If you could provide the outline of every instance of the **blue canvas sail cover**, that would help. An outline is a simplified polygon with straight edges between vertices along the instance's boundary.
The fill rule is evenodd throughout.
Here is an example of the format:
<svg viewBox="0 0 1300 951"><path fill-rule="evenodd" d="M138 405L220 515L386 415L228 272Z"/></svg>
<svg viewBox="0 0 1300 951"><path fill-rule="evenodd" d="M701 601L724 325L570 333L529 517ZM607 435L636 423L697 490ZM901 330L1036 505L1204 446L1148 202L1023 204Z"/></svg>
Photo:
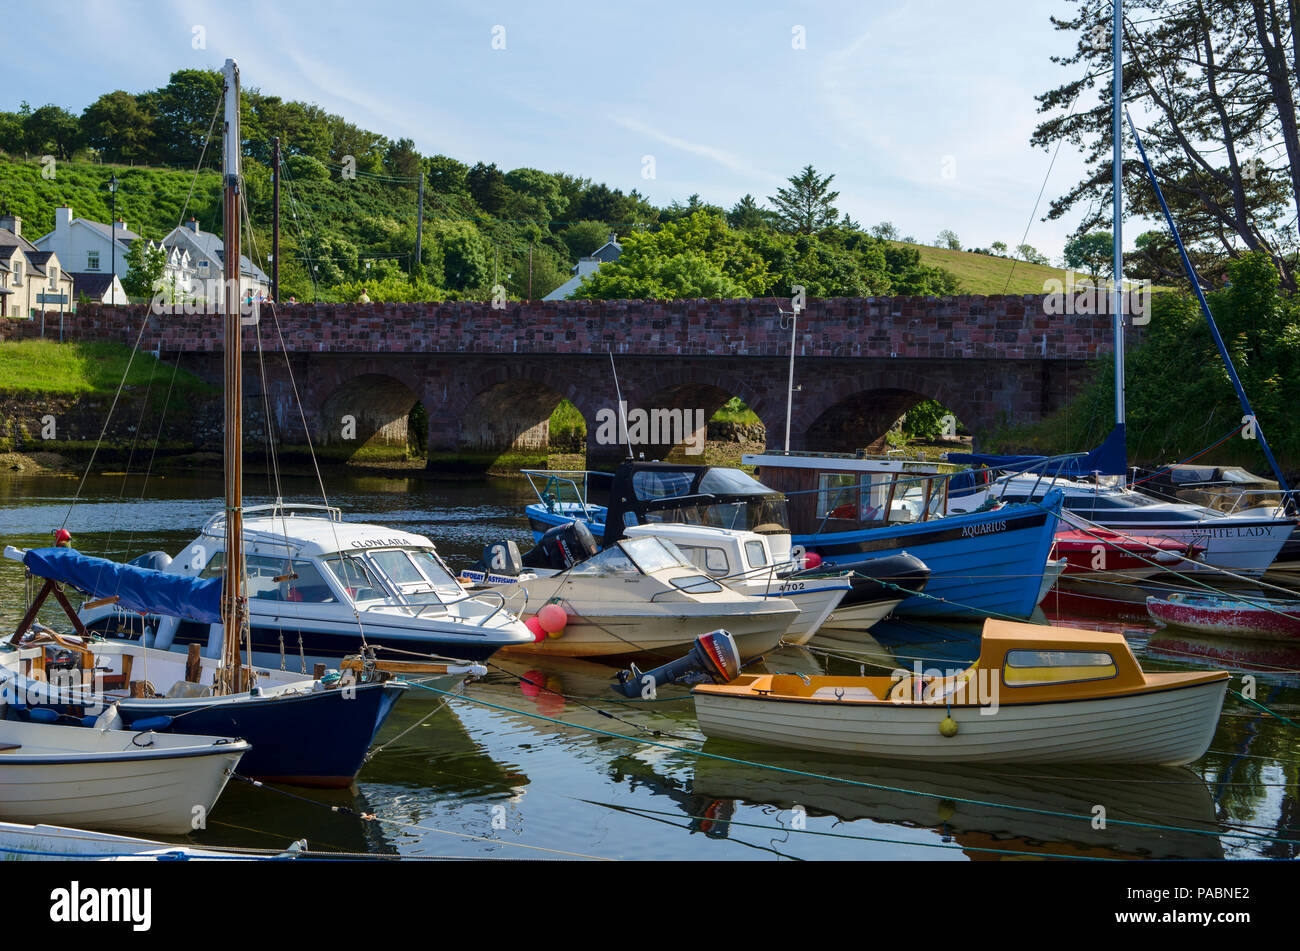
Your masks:
<svg viewBox="0 0 1300 951"><path fill-rule="evenodd" d="M1126 445L1124 425L1116 425L1101 446L1084 455L1058 459L1042 464L1052 457L1029 455L998 455L971 453L948 453L947 460L954 463L1011 471L1033 468L1047 477L1056 476L1072 477L1085 476L1095 473L1106 475L1126 475Z"/></svg>
<svg viewBox="0 0 1300 951"><path fill-rule="evenodd" d="M222 578L202 579L124 564L79 553L75 549L51 547L27 550L22 561L33 575L69 585L96 598L116 596L121 607L134 611L189 619L205 623L221 623Z"/></svg>

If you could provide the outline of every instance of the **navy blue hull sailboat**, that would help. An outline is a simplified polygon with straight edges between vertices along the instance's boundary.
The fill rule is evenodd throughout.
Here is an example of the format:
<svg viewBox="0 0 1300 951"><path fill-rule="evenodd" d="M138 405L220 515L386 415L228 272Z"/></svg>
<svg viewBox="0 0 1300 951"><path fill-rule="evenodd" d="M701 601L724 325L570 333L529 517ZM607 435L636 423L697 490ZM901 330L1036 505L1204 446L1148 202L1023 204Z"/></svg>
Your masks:
<svg viewBox="0 0 1300 951"><path fill-rule="evenodd" d="M45 581L8 644L0 646L0 684L13 711L28 717L40 707L42 717L145 730L244 738L253 746L239 766L239 773L261 779L327 787L349 786L364 763L369 746L407 687L364 655L344 660L341 673L318 677L250 665L241 648L249 644L249 614L242 495L242 350L239 281L234 279L225 289L225 442L224 453L226 566L219 578L195 578L88 556L69 548L5 549L5 557L21 561L31 575ZM203 657L195 645L187 655L146 647L140 643L99 639L87 631L60 586L84 592L98 604L111 603L128 612L179 618L221 626L221 656ZM233 59L222 68L225 82L225 275L240 275L239 73ZM77 637L65 636L36 623L37 612L51 594L69 617Z"/></svg>

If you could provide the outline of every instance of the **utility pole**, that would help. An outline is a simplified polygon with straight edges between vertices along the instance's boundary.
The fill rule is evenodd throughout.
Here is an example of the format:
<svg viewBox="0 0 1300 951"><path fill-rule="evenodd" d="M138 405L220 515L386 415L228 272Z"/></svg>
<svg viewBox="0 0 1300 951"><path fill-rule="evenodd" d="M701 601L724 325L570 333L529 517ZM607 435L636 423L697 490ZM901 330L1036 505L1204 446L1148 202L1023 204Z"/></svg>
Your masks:
<svg viewBox="0 0 1300 951"><path fill-rule="evenodd" d="M111 210L110 215L110 249L111 259L110 272L111 276L110 287L111 304L116 304L115 293L116 283L116 204L116 194L119 182L114 173L111 173L107 186L110 193Z"/></svg>
<svg viewBox="0 0 1300 951"><path fill-rule="evenodd" d="M529 247L529 260L528 283L528 298L531 302L533 298L533 286L532 282L533 276L533 244L530 240Z"/></svg>
<svg viewBox="0 0 1300 951"><path fill-rule="evenodd" d="M273 212L271 297L272 301L278 303L280 299L279 288L279 274L280 252L279 246L280 226L280 180L281 142L278 136L274 138L273 151Z"/></svg>
<svg viewBox="0 0 1300 951"><path fill-rule="evenodd" d="M421 162L418 189L417 212L417 226L415 248L415 264L419 265L422 261L422 232L425 178L422 164Z"/></svg>

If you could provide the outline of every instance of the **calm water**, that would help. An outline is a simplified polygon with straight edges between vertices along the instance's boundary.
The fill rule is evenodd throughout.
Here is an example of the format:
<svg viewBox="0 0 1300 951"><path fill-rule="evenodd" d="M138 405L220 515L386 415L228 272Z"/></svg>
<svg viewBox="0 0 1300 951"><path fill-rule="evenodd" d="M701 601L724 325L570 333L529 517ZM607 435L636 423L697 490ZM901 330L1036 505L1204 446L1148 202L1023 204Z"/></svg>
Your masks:
<svg viewBox="0 0 1300 951"><path fill-rule="evenodd" d="M412 688L379 737L384 747L364 769L353 792L289 791L291 796L232 782L196 843L278 848L303 836L317 849L426 856L749 859L894 858L955 861L1022 857L1024 853L1100 858L1295 857L1300 840L1297 782L1300 731L1230 698L1209 755L1190 768L968 767L872 763L703 740L685 691L668 688L655 703L618 702L607 687L614 668L582 660L497 658L487 681L471 685L465 700L437 710L441 696ZM398 526L431 536L454 568L473 560L486 539L530 540L521 507L532 498L524 481L443 482L429 479L330 475L327 488L349 518ZM220 482L208 473L149 479L102 476L89 479L67 523L81 551L123 558L154 549L177 552L219 506ZM1086 626L1125 631L1147 668L1224 667L1256 677L1256 699L1293 720L1300 719L1300 652L1159 635L1139 619L1096 615L1099 601L1057 605L1052 614ZM858 664L962 666L977 654L978 627L885 622L857 641L813 642L813 650L792 647L768 658L772 670L856 672ZM51 531L63 524L79 480L62 477L0 478L0 542L24 547L48 544ZM22 568L6 560L0 568L0 622L11 632L25 605ZM285 478L285 498L319 502L313 479ZM266 478L249 477L247 487L249 504L271 500ZM833 778L826 780L693 754L697 751ZM375 815L381 822L329 811L332 804ZM1093 820L1098 805L1105 809L1105 829ZM509 671L546 687L523 685Z"/></svg>

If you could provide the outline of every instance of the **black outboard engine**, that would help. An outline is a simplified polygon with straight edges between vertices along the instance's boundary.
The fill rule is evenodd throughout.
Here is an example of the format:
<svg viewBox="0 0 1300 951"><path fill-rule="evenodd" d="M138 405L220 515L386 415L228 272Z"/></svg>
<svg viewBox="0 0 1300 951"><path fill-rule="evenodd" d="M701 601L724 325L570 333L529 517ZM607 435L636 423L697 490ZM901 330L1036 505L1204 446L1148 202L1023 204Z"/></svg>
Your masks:
<svg viewBox="0 0 1300 951"><path fill-rule="evenodd" d="M721 684L734 680L740 673L740 656L734 640L728 632L720 629L697 637L690 653L674 661L643 673L634 664L628 669L618 673L619 683L611 688L632 699L652 699L657 686L676 683L685 685L710 681Z"/></svg>
<svg viewBox="0 0 1300 951"><path fill-rule="evenodd" d="M522 564L526 567L566 570L596 554L599 550L590 530L584 522L573 521L553 528L544 533L536 547L523 557Z"/></svg>
<svg viewBox="0 0 1300 951"><path fill-rule="evenodd" d="M488 545L483 548L478 568L488 574L512 577L518 577L524 566L517 542L510 540L505 540Z"/></svg>

